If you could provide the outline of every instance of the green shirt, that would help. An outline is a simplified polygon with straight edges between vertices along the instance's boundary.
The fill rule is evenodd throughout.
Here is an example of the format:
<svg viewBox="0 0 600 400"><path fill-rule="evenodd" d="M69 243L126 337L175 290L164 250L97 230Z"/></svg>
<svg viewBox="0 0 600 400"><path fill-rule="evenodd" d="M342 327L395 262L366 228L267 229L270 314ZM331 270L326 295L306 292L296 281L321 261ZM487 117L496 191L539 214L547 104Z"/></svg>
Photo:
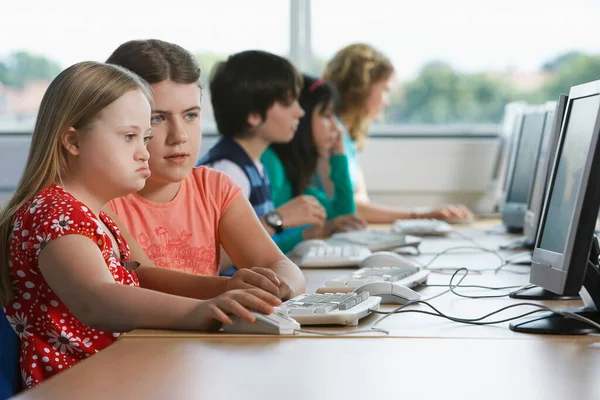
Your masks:
<svg viewBox="0 0 600 400"><path fill-rule="evenodd" d="M334 185L334 194L332 199L322 188L313 185L309 185L302 194L314 196L326 210L327 218L330 219L343 215L352 214L356 212L356 207L354 201L353 190L350 178L347 157L343 155L330 156L330 178ZM261 156L261 161L269 178L272 198L275 208L279 207L292 199L292 186L286 175L283 165L275 152L270 147Z"/></svg>

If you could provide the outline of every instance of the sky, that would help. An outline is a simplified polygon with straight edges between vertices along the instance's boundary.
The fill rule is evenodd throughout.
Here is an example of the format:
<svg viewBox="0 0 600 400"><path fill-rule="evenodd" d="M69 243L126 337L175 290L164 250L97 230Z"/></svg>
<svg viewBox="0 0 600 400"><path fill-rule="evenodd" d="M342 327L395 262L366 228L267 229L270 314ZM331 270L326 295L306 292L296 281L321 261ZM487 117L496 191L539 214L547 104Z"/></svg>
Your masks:
<svg viewBox="0 0 600 400"><path fill-rule="evenodd" d="M312 49L320 58L329 59L339 48L358 40L376 46L391 58L401 80L415 75L427 61L440 60L448 62L458 70L468 72L514 69L525 71L536 71L543 63L564 52L575 50L600 54L600 0L421 0L413 2L397 0L312 0ZM209 51L227 54L253 48L285 55L289 52L289 0L180 0L174 3L154 0L105 0L96 3L71 0L34 0L24 1L4 0L0 6L0 59L13 51L22 49L50 57L65 67L81 60L105 60L118 45L130 39L157 38L174 42L195 53Z"/></svg>

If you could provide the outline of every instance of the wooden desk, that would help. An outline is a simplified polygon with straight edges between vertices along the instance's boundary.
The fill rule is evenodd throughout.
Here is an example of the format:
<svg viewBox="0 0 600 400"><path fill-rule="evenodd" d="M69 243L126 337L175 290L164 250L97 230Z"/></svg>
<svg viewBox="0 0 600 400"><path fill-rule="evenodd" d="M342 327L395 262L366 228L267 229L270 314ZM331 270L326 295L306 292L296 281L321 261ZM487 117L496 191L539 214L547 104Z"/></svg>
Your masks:
<svg viewBox="0 0 600 400"><path fill-rule="evenodd" d="M540 336L512 333L505 325L484 327L463 325L420 314L404 314L390 317L379 326L390 331L390 336L336 337L312 336L252 336L140 330L128 334L116 344L21 396L22 399L106 398L189 399L376 399L384 397L414 399L501 399L588 400L600 398L600 349L587 348L589 344L600 341L598 337L574 337ZM448 314L469 317L478 316L520 300L498 299L469 300L447 294L431 302ZM436 261L435 266L466 266L473 270L490 270L500 262L490 253L463 250ZM463 283L478 283L492 286L528 283L528 275L486 272L469 275ZM431 253L453 246L474 244L461 237L425 240L421 248L425 254L416 258L425 263L433 257ZM489 235L465 226L460 232L491 248L512 239L505 235ZM305 270L309 291L315 291L326 279L352 270ZM380 317L372 315L362 320L358 327L322 329L332 331L348 331L367 328ZM428 283L448 283L450 275L433 272ZM440 292L444 288L429 287L419 290L425 298ZM546 302L557 307L577 307L581 302ZM528 268L514 267L526 273Z"/></svg>
<svg viewBox="0 0 600 400"><path fill-rule="evenodd" d="M237 338L213 337L180 339L129 339L120 342L19 397L23 399L188 399L303 399L487 399L597 400L600 396L600 349L587 348L592 338L540 341L433 339L327 339Z"/></svg>

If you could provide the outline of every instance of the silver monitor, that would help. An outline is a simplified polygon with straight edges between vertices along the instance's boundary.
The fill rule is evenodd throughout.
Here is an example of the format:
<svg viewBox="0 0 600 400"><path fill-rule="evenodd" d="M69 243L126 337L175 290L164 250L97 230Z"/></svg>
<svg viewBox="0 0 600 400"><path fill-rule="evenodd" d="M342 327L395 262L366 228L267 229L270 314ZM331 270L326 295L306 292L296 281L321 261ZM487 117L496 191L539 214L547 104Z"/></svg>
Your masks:
<svg viewBox="0 0 600 400"><path fill-rule="evenodd" d="M546 115L544 129L541 146L535 170L524 221L524 235L528 243L532 246L535 241L541 211L547 190L549 177L548 171L552 167L556 153L560 130L565 111L567 99L567 95L561 95L558 103L554 102L547 103L548 108Z"/></svg>
<svg viewBox="0 0 600 400"><path fill-rule="evenodd" d="M499 151L496 159L492 177L492 187L494 187L494 211L499 211L501 206L505 190L509 167L515 140L517 136L517 132L521 124L523 113L527 104L524 102L512 102L507 104L504 108L503 118L501 126Z"/></svg>
<svg viewBox="0 0 600 400"><path fill-rule="evenodd" d="M520 126L517 139L514 145L513 155L510 164L505 193L505 199L502 212L502 220L508 231L521 231L523 228L526 209L531 186L534 176L533 172L539 154L541 141L544 128L545 114L545 110L543 106L529 106L525 111Z"/></svg>
<svg viewBox="0 0 600 400"><path fill-rule="evenodd" d="M561 294L579 291L586 306L585 310L578 310L577 314L600 322L600 315L597 310L600 305L600 269L598 265L600 250L594 231L597 216L600 209L600 187L597 183L600 177L600 80L572 87L570 91L557 148L557 153L552 167L548 190L541 215L532 261L530 282L552 292ZM511 323L511 329L523 332L565 334L582 334L598 331L577 320L552 314L524 322Z"/></svg>

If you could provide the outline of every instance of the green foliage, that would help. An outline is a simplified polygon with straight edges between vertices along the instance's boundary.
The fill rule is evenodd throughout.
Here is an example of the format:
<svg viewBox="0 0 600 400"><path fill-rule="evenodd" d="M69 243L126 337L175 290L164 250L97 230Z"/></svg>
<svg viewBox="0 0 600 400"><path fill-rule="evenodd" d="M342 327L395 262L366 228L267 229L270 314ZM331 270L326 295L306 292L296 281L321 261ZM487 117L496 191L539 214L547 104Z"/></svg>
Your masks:
<svg viewBox="0 0 600 400"><path fill-rule="evenodd" d="M11 54L5 62L0 62L0 82L6 85L19 87L23 87L28 81L43 80L51 80L62 70L61 66L56 62L46 57L29 53L25 51L18 51Z"/></svg>
<svg viewBox="0 0 600 400"><path fill-rule="evenodd" d="M424 66L416 78L406 83L392 94L390 106L385 114L387 122L398 123L433 124L464 123L500 123L504 106L507 102L520 100L535 104L557 99L560 93L568 93L571 86L600 79L600 56L569 51L542 65L542 70L552 75L539 90L532 92L519 92L508 83L485 74L467 74L456 71L449 64L442 62L432 62Z"/></svg>
<svg viewBox="0 0 600 400"><path fill-rule="evenodd" d="M460 74L447 64L442 62L433 62L424 66L417 78L409 82L392 95L392 101L386 116L388 121L392 122L426 124L463 123L472 123L497 121L501 119L504 105L511 99L513 90L501 81L481 74Z"/></svg>

